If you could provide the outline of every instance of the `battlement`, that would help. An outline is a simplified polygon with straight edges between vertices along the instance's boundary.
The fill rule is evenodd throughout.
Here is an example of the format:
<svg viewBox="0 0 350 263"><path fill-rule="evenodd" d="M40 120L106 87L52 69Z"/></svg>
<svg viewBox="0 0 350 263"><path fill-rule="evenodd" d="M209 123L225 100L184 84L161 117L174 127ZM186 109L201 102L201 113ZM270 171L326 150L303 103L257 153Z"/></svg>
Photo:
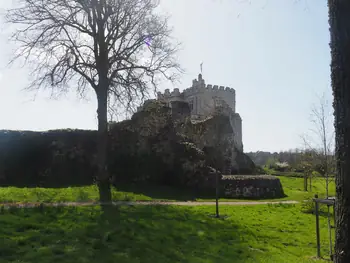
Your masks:
<svg viewBox="0 0 350 263"><path fill-rule="evenodd" d="M175 88L171 93L169 89L167 89L163 92L165 93L159 92L157 92L157 98L160 99L178 98L179 98L183 97L183 93L180 92L178 88Z"/></svg>
<svg viewBox="0 0 350 263"><path fill-rule="evenodd" d="M202 86L196 86L188 88L183 91L186 97L196 93L203 92L212 92L214 93L219 91L222 92L227 92L229 96L231 96L235 93L235 89L228 87L221 86L209 84Z"/></svg>
<svg viewBox="0 0 350 263"><path fill-rule="evenodd" d="M229 87L219 86L220 85L205 84L205 82L201 74L199 74L198 79L199 80L195 79L192 81L192 86L186 89L182 92L180 92L178 88L175 88L171 93L169 89L165 89L164 93L158 92L158 99L167 99L177 97L181 98L180 97L184 96L185 97L189 96L194 95L197 93L206 92L211 92L215 93L220 92L223 97L227 92L227 96L231 97L231 96L235 94L235 89Z"/></svg>
<svg viewBox="0 0 350 263"><path fill-rule="evenodd" d="M182 93L181 93L178 88L175 88L171 93L169 89L166 89L164 93L160 92L156 93L158 94L158 99L162 98L166 98L179 97L183 95L186 96L190 96L197 93L202 92L214 92L212 93L219 91L227 93L232 96L232 94L235 94L235 89L228 87L221 86L209 84L206 85L201 87L196 86L185 89Z"/></svg>
<svg viewBox="0 0 350 263"><path fill-rule="evenodd" d="M165 90L164 93L160 92L157 93L158 97L158 99L165 98L169 98L185 96L190 96L197 93L202 92L214 92L212 93L219 91L223 92L228 93L228 96L235 94L235 89L228 87L221 86L209 84L208 84L203 87L191 87L186 89L182 92L177 88L170 92L169 88Z"/></svg>

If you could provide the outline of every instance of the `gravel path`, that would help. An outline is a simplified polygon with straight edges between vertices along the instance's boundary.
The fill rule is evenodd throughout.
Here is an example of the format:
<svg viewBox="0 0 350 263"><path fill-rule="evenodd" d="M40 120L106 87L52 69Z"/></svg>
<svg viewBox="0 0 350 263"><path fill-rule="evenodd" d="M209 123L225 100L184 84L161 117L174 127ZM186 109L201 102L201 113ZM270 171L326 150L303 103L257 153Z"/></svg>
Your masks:
<svg viewBox="0 0 350 263"><path fill-rule="evenodd" d="M111 204L118 206L123 206L146 205L164 205L187 206L192 206L211 205L215 205L215 202L195 202L191 201L187 202L178 202L156 201L116 201ZM91 206L100 205L103 203L97 202L60 202L58 203L0 203L0 206L7 208L11 207L28 208L37 207L41 205L53 207L58 207L58 206L62 207L69 206ZM260 201L262 202L254 201L243 201L241 202L219 202L220 205L237 206L259 205L274 204L297 204L297 201Z"/></svg>

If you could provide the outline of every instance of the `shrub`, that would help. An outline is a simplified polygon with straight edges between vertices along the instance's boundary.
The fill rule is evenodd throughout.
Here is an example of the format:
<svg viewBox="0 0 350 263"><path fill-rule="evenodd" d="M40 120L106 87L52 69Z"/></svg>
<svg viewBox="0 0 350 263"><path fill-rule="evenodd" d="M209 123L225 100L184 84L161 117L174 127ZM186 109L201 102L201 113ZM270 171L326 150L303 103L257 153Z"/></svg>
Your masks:
<svg viewBox="0 0 350 263"><path fill-rule="evenodd" d="M314 202L312 197L309 197L305 199L301 204L301 212L304 213L310 214L314 214L315 210L315 202Z"/></svg>

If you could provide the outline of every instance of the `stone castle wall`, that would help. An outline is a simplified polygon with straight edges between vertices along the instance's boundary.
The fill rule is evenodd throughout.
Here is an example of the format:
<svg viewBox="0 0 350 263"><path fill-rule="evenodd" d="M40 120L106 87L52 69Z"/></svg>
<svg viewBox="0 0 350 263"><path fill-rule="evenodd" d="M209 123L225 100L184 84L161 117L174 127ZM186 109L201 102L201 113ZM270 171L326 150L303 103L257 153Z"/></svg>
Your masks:
<svg viewBox="0 0 350 263"><path fill-rule="evenodd" d="M209 115L211 111L215 108L215 104L213 100L214 97L218 97L225 101L230 108L235 112L236 106L235 90L233 88L215 85L208 84L206 85L204 80L199 73L198 80L194 79L191 87L186 89L181 93L177 87L171 93L169 89L166 89L164 93L158 92L158 100L169 102L174 101L186 101L193 105L192 114L200 117Z"/></svg>
<svg viewBox="0 0 350 263"><path fill-rule="evenodd" d="M194 79L191 87L186 89L182 92L176 87L172 92L167 88L164 93L158 92L157 99L166 103L171 108L178 104L174 102L184 102L189 104L190 113L193 120L203 120L210 116L212 116L218 107L225 110L224 114L230 117L230 123L234 131L234 144L238 150L243 151L242 132L242 120L240 116L236 111L236 94L235 89L228 87L206 84L200 73L198 79Z"/></svg>

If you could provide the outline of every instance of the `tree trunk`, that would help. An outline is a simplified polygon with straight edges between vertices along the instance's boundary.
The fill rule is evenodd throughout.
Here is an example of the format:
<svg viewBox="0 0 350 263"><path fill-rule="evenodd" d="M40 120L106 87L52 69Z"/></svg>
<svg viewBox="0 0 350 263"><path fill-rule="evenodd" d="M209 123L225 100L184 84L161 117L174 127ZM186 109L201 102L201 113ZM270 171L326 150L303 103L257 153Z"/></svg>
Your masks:
<svg viewBox="0 0 350 263"><path fill-rule="evenodd" d="M98 129L97 152L97 165L98 167L97 182L99 190L99 196L100 202L104 203L108 203L112 200L110 183L109 176L107 168L107 154L108 132L107 109L107 92L98 92L97 96L98 106L97 115L98 113Z"/></svg>
<svg viewBox="0 0 350 263"><path fill-rule="evenodd" d="M304 191L308 191L308 180L306 179L308 179L306 174L304 174Z"/></svg>
<svg viewBox="0 0 350 263"><path fill-rule="evenodd" d="M333 104L335 112L336 160L336 208L335 212L336 220L336 229L335 252L334 263L350 263L350 244L349 240L350 236L350 166L350 0L328 0L329 16L329 20L331 39L330 43L331 51L331 76L334 100Z"/></svg>
<svg viewBox="0 0 350 263"><path fill-rule="evenodd" d="M217 170L215 174L216 178L215 177L216 181L216 217L218 218L220 217L219 212L219 200L218 202L219 198L219 173ZM221 176L221 173L220 174Z"/></svg>
<svg viewBox="0 0 350 263"><path fill-rule="evenodd" d="M309 191L312 192L312 172L309 176Z"/></svg>

